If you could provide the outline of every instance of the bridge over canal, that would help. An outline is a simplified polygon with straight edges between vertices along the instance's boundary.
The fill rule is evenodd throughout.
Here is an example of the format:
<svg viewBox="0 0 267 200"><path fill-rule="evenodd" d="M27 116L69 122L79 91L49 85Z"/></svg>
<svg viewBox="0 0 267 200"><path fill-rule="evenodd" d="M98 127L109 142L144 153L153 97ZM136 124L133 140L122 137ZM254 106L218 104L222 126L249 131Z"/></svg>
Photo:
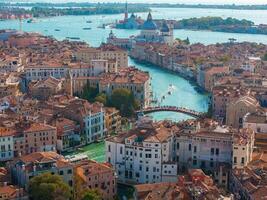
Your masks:
<svg viewBox="0 0 267 200"><path fill-rule="evenodd" d="M148 107L141 110L136 111L137 116L138 115L141 114L145 114L157 112L165 112L163 111L173 112L182 113L191 116L195 118L200 118L204 116L205 114L206 113L199 112L194 110L181 107L171 106L157 106L155 107Z"/></svg>

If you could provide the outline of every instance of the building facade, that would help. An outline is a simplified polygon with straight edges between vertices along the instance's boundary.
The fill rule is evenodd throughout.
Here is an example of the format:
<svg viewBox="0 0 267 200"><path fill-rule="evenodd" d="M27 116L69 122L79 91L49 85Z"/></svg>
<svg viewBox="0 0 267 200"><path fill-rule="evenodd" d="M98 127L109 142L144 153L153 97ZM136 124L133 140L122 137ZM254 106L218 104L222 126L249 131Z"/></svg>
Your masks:
<svg viewBox="0 0 267 200"><path fill-rule="evenodd" d="M0 151L1 149L0 156L0 161L5 161L12 160L14 157L14 142L13 138L15 134L15 132L14 130L2 127L0 127Z"/></svg>
<svg viewBox="0 0 267 200"><path fill-rule="evenodd" d="M75 176L77 176L81 182L81 184L82 190L87 189L95 189L99 190L104 200L113 200L115 197L117 193L117 185L115 172L109 164L103 163L98 163L94 161L86 160L79 163L75 166Z"/></svg>
<svg viewBox="0 0 267 200"><path fill-rule="evenodd" d="M20 157L20 158L12 163L11 164L11 170L12 176L14 180L13 181L18 185L28 190L29 184L30 179L41 174L45 173L49 173L56 174L60 176L61 176L65 183L69 185L71 188L73 185L73 164L72 164L68 161L64 159L64 157L54 152L36 152L25 156Z"/></svg>

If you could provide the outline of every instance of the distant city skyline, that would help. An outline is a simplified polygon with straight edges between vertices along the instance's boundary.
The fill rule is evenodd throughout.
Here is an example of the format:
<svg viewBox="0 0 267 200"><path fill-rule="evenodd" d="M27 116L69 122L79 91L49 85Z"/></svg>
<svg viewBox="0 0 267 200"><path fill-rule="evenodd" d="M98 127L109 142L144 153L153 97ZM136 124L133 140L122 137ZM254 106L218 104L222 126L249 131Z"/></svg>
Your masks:
<svg viewBox="0 0 267 200"><path fill-rule="evenodd" d="M248 0L225 0L221 1L215 0L146 0L146 3L172 3L191 4L243 4L252 5L267 4L267 2L263 0L252 0L254 1ZM71 0L4 0L2 1L9 2L44 2L55 3L74 2L98 2L102 3L107 2L118 2L122 3L126 1L124 0L89 0L91 1L85 0L75 0L77 1ZM129 3L144 3L144 1L142 0L128 0Z"/></svg>

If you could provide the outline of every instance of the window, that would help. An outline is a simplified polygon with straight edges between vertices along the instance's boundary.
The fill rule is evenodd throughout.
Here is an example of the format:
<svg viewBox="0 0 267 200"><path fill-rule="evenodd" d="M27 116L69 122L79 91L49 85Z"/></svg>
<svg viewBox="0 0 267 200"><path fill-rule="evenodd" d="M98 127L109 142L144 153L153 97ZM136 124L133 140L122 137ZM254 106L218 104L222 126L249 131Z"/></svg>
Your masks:
<svg viewBox="0 0 267 200"><path fill-rule="evenodd" d="M108 152L111 152L111 146L109 144L108 148Z"/></svg>
<svg viewBox="0 0 267 200"><path fill-rule="evenodd" d="M214 155L214 148L211 148L211 155Z"/></svg>
<svg viewBox="0 0 267 200"><path fill-rule="evenodd" d="M71 179L69 182L69 186L72 187L73 183Z"/></svg>
<svg viewBox="0 0 267 200"><path fill-rule="evenodd" d="M241 159L241 163L244 164L245 162L245 158L243 156Z"/></svg>
<svg viewBox="0 0 267 200"><path fill-rule="evenodd" d="M190 152L191 150L191 144L189 144L188 149Z"/></svg>
<svg viewBox="0 0 267 200"><path fill-rule="evenodd" d="M197 151L197 146L194 146L194 153L198 152Z"/></svg>
<svg viewBox="0 0 267 200"><path fill-rule="evenodd" d="M178 142L177 145L177 150L178 150L180 146Z"/></svg>
<svg viewBox="0 0 267 200"><path fill-rule="evenodd" d="M219 155L219 150L220 149L216 148L216 155Z"/></svg>
<svg viewBox="0 0 267 200"><path fill-rule="evenodd" d="M72 170L70 168L67 173L70 174L72 174Z"/></svg>
<svg viewBox="0 0 267 200"><path fill-rule="evenodd" d="M197 165L197 160L193 160L193 165Z"/></svg>
<svg viewBox="0 0 267 200"><path fill-rule="evenodd" d="M64 171L60 171L59 173L60 175L64 175Z"/></svg>
<svg viewBox="0 0 267 200"><path fill-rule="evenodd" d="M145 157L147 158L151 158L151 154L146 154Z"/></svg>
<svg viewBox="0 0 267 200"><path fill-rule="evenodd" d="M120 148L120 154L124 153L123 152L123 148L121 146Z"/></svg>
<svg viewBox="0 0 267 200"><path fill-rule="evenodd" d="M237 161L237 158L235 156L234 158L234 162L236 165Z"/></svg>

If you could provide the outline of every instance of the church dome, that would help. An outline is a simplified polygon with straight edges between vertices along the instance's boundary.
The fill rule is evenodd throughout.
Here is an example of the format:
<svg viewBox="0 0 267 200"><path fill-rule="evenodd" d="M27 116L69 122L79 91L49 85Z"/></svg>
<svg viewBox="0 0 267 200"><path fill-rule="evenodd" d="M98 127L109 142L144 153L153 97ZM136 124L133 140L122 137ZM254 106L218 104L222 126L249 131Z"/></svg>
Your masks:
<svg viewBox="0 0 267 200"><path fill-rule="evenodd" d="M161 32L170 32L170 29L166 21L164 21L162 27L161 28Z"/></svg>
<svg viewBox="0 0 267 200"><path fill-rule="evenodd" d="M157 26L154 22L152 18L151 12L150 14L149 12L147 19L144 23L142 27L142 29L147 30L157 30Z"/></svg>

